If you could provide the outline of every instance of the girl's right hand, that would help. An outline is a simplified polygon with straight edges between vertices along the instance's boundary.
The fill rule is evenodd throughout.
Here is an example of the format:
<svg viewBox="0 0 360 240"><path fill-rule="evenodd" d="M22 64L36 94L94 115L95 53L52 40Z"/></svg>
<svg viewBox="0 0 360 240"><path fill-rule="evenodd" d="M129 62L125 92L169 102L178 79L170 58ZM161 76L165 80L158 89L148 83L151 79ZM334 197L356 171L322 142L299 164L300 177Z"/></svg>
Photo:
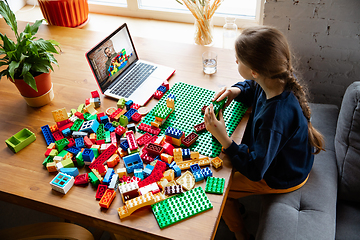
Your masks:
<svg viewBox="0 0 360 240"><path fill-rule="evenodd" d="M220 101L226 98L227 96L227 100L224 106L224 108L225 108L230 105L230 104L235 97L239 95L241 91L239 88L235 87L224 87L220 89L220 91L215 94L213 99L211 100L214 101Z"/></svg>

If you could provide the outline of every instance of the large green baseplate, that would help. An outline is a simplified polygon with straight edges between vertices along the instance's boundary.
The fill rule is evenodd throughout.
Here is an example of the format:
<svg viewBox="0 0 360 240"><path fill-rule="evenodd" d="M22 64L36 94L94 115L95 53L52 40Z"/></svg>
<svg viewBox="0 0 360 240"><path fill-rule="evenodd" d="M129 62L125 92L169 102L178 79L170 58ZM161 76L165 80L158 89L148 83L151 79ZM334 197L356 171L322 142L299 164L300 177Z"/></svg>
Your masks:
<svg viewBox="0 0 360 240"><path fill-rule="evenodd" d="M213 208L212 204L201 187L197 187L181 194L176 195L154 204L151 207L157 221L161 229L171 225L195 215L202 212Z"/></svg>
<svg viewBox="0 0 360 240"><path fill-rule="evenodd" d="M191 132L195 132L194 126L204 121L201 110L204 105L210 105L210 104L215 92L210 90L180 82L178 82L168 91L165 94L141 122L150 125L155 119L152 113L162 106L166 105L166 101L168 94L174 94L176 98L175 101L175 110L161 127L161 131L159 135L164 135L165 129L170 126L185 132L186 137ZM219 155L221 151L221 145L207 130L199 134L199 138L197 140L190 148L191 151L196 151L204 155L211 157L215 157ZM223 113L227 131L230 137L231 136L247 109L244 104L234 101L225 109L224 114Z"/></svg>

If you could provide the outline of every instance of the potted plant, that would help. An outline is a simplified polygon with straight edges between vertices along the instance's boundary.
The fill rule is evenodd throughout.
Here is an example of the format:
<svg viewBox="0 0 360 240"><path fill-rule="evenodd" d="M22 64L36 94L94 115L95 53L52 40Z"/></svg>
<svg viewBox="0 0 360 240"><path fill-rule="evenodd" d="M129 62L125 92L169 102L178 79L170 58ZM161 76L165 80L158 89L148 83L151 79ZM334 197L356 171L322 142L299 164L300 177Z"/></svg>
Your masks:
<svg viewBox="0 0 360 240"><path fill-rule="evenodd" d="M43 21L44 20L37 20L32 26L28 23L25 28L24 31L19 34L15 15L11 10L6 0L0 0L0 13L6 22L11 28L15 34L16 42L13 41L6 36L0 33L2 44L0 44L0 66L8 66L0 72L0 77L5 76L13 82L14 82L21 94L29 105L35 107L40 107L50 102L54 96L50 75L50 70L53 70L52 64L59 65L53 54L59 54L55 47L60 49L59 45L60 44L53 40L36 39L35 35Z"/></svg>

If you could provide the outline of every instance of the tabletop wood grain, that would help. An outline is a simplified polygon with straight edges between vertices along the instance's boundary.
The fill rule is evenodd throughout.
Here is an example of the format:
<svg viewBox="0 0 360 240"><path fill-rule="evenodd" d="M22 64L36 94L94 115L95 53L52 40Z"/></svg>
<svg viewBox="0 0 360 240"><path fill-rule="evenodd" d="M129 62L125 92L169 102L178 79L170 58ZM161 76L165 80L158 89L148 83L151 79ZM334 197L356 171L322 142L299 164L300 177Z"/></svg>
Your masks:
<svg viewBox="0 0 360 240"><path fill-rule="evenodd" d="M51 111L65 107L68 111L78 106L91 96L90 91L99 90L84 54L96 44L106 37L106 33L61 27L42 25L36 36L46 39L53 39L59 42L62 50L60 55L55 56L59 63L59 67L54 67L55 71L51 74L54 87L55 99L49 104L40 108L29 108L14 85L4 77L0 80L0 143L0 199L9 202L61 217L76 222L133 238L154 239L210 239L214 238L221 214L230 181L232 167L230 162L224 154L219 155L224 161L224 166L218 170L212 169L215 177L225 178L225 195L207 194L214 207L210 210L161 230L154 216L149 208L139 210L121 221L117 213L117 208L123 205L119 192L108 210L101 209L95 199L96 190L90 185L83 187L75 186L65 195L52 190L49 183L55 175L49 172L42 166L46 145L40 127L48 124L53 126L54 122ZM140 38L133 38L139 58L175 68L176 72L169 81L171 87L175 82L183 82L216 91L221 87L233 84L242 79L238 74L233 51L216 48L211 48L218 53L218 72L213 75L205 75L202 71L202 63L201 54L209 48L201 46ZM35 134L38 139L15 155L6 145L4 141L23 128L27 128ZM239 143L245 127L247 114L233 134L233 139ZM105 111L108 107L116 106L116 100L101 96L101 106L98 111ZM0 18L0 32L14 39L11 29ZM158 100L151 100L146 106L153 107ZM20 32L25 27L26 23L18 22ZM82 168L79 173L89 172L89 168ZM205 187L205 182L196 185Z"/></svg>

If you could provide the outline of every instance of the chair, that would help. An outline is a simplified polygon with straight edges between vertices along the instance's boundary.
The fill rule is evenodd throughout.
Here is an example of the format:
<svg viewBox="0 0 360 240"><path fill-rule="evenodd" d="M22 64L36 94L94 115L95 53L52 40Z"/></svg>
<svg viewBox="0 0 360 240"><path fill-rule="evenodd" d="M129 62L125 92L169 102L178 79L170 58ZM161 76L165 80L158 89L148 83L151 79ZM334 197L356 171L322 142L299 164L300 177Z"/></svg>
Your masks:
<svg viewBox="0 0 360 240"><path fill-rule="evenodd" d="M20 240L20 239L24 240L47 239L51 239L55 238L62 239L69 239L94 240L93 234L86 229L78 225L70 223L62 222L46 222L44 223L39 223L0 230L0 238L3 240Z"/></svg>

